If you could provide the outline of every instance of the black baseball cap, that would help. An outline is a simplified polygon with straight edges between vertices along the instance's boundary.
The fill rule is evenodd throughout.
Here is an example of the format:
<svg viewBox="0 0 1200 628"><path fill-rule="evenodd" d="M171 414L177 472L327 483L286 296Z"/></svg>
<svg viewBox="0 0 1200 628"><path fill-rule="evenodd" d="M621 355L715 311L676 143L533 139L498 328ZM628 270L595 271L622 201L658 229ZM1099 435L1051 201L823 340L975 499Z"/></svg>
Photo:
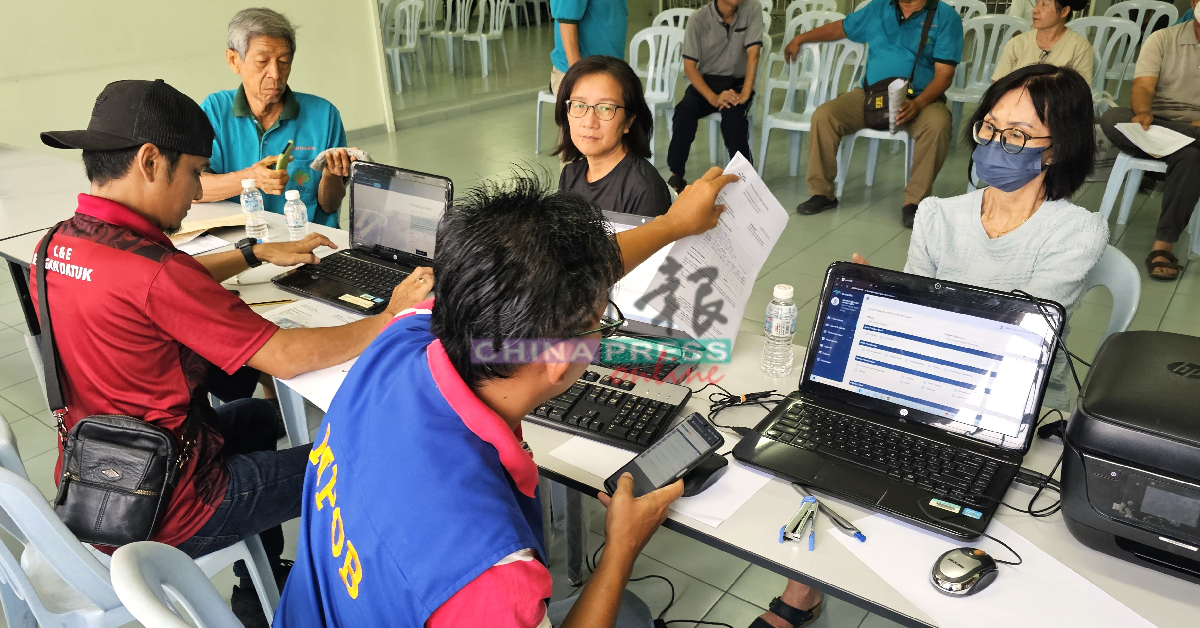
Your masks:
<svg viewBox="0 0 1200 628"><path fill-rule="evenodd" d="M161 149L207 158L211 157L213 141L215 134L206 114L196 102L160 79L152 81L140 80L118 81L108 84L96 99L87 130L42 132L40 136L43 143L54 148L103 151L138 147L149 142Z"/></svg>

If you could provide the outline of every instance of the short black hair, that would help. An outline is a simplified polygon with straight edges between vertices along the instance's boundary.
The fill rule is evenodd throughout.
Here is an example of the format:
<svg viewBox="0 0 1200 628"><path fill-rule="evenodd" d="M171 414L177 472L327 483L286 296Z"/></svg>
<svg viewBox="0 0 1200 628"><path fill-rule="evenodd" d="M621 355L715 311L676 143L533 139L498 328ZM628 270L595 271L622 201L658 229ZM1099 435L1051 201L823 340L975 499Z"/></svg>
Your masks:
<svg viewBox="0 0 1200 628"><path fill-rule="evenodd" d="M90 182L100 187L111 181L124 177L130 170L134 160L141 146L114 150L82 150L82 158L86 175ZM180 152L158 148L159 152L168 160L168 180L172 177L182 155Z"/></svg>
<svg viewBox="0 0 1200 628"><path fill-rule="evenodd" d="M654 121L645 99L641 80L624 60L612 56L597 55L583 58L570 67L559 87L555 111L555 121L560 129L560 143L552 154L561 157L566 164L585 158L571 140L567 104L574 86L581 78L598 73L606 73L621 86L625 118L634 117L629 133L623 135L622 141L627 152L637 157L649 159L651 155L651 144L654 128Z"/></svg>
<svg viewBox="0 0 1200 628"><path fill-rule="evenodd" d="M964 131L964 141L973 147L975 143L973 128L976 123L983 120L1001 97L1013 90L1026 89L1040 121L1049 127L1053 152L1052 162L1045 169L1044 187L1046 200L1057 200L1069 198L1079 189L1093 169L1095 146L1093 101L1088 83L1074 69L1047 64L1037 64L1018 69L994 82L985 92Z"/></svg>
<svg viewBox="0 0 1200 628"><path fill-rule="evenodd" d="M506 340L567 338L594 325L607 299L607 290L621 277L623 265L619 247L599 207L582 196L568 191L553 192L532 173L520 173L504 183L485 183L469 191L446 211L439 225L433 266L437 284L431 324L432 333L440 340L457 372L468 385L476 386L487 380L511 377L521 365L471 362L472 339L491 340L496 347Z"/></svg>

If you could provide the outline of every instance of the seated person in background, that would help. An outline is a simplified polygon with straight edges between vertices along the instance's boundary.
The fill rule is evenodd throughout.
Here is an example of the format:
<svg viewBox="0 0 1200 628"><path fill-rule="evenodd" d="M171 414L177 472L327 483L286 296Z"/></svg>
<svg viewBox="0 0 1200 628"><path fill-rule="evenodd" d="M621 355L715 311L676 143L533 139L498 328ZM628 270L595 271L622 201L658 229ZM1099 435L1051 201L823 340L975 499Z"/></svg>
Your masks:
<svg viewBox="0 0 1200 628"><path fill-rule="evenodd" d="M721 132L730 157L739 152L748 160L753 160L749 145L749 121L747 116L753 92L764 27L760 4L748 0L743 8L743 0L717 0L699 9L688 19L683 47L684 71L690 83L673 113L673 129L667 160L671 176L667 183L678 192L686 186L685 168L700 119L717 112L721 113Z"/></svg>
<svg viewBox="0 0 1200 628"><path fill-rule="evenodd" d="M1094 135L1091 94L1088 85L1076 71L1043 64L1025 67L998 80L983 95L966 131L975 147L973 156L980 178L993 186L950 199L928 198L921 203L912 235L904 272L1004 291L1019 289L1039 298L1054 300L1073 313L1082 298L1085 277L1101 257L1107 244L1108 230L1102 216L1066 201L1078 190L1093 167ZM1043 405L1061 409L1069 409L1065 357L1060 351ZM797 609L818 603L819 591L790 580L781 599ZM790 628L771 613L762 618L775 628ZM868 263L856 252L853 262Z"/></svg>
<svg viewBox="0 0 1200 628"><path fill-rule="evenodd" d="M870 46L862 85L872 85L886 78L901 77L907 80L916 65L912 85L913 94L901 107L897 115L897 125L912 137L914 156L909 183L905 186L902 224L911 228L920 201L931 194L933 183L948 154L951 134L951 114L945 103L944 93L950 86L962 53L963 37L962 22L955 7L943 2L934 4L935 15L920 60L916 57L930 0L874 1L843 19L797 35L783 51L788 62L796 62L801 44L834 41L845 38ZM857 88L819 106L812 117L807 182L811 198L797 206L797 213L808 215L819 213L837 206L835 179L837 172L836 155L842 138L864 128L864 89Z"/></svg>
<svg viewBox="0 0 1200 628"><path fill-rule="evenodd" d="M328 101L313 95L293 92L287 85L295 52L295 31L285 16L267 8L252 8L239 11L229 23L226 59L231 69L242 77L239 89L212 93L201 103L216 133L208 172L202 178L204 191L203 202L233 200L242 192L242 179L254 179L264 194L264 209L282 215L285 189L297 189L308 210L309 222L337 228L338 212L345 194L351 159L345 149L346 137L339 111ZM296 142L285 170L275 170L275 164L290 139ZM322 152L333 147L322 171L314 171L308 166Z"/></svg>
<svg viewBox="0 0 1200 628"><path fill-rule="evenodd" d="M432 284L432 272L424 267L395 289L387 312L345 326L314 329L281 329L257 314L219 283L261 261L283 266L316 262L313 249L334 244L316 233L299 242L261 243L251 248L195 257L179 252L164 233L177 231L194 201L201 197L201 177L213 145L213 131L203 110L190 98L161 81L118 81L107 86L96 101L88 131L43 132L42 141L53 148L81 148L91 193L79 195L77 212L54 233L49 256L89 270L87 278L47 271L46 280L67 408L63 423L68 431L83 417L106 414L138 418L182 436L185 417L199 412L200 429L152 540L175 546L194 558L216 551L258 533L279 581L288 573L279 559L285 543L279 524L298 517L309 445L276 452L278 410L261 399L245 399L210 408L205 374L212 365L230 374L246 364L283 379L346 361L361 352L394 314L424 298ZM234 609L247 625L267 625L245 567L234 567L242 582L232 595Z"/></svg>
<svg viewBox="0 0 1200 628"><path fill-rule="evenodd" d="M1151 124L1163 127L1200 139L1200 20L1193 20L1153 32L1143 43L1137 60L1130 101L1132 108L1115 107L1107 110L1100 119L1101 128L1110 141L1123 151L1142 158L1149 157L1116 128L1118 123L1136 122L1148 129ZM1168 164L1155 240L1145 262L1150 278L1162 281L1176 280L1182 268L1171 249L1186 228L1200 198L1200 142L1194 142L1162 159ZM1200 0L1192 0L1193 11Z"/></svg>
<svg viewBox="0 0 1200 628"><path fill-rule="evenodd" d="M993 82L1022 67L1042 63L1075 69L1090 85L1093 75L1093 48L1085 37L1066 27L1072 11L1084 8L1087 3L1083 0L1065 0L1065 4L1057 0L1039 0L1031 13L1033 30L1016 36L1009 40L998 58L992 77Z"/></svg>
<svg viewBox="0 0 1200 628"><path fill-rule="evenodd" d="M297 557L275 618L277 628L304 626L486 627L495 628L653 626L646 604L624 591L634 560L684 489L680 481L634 500L631 477L622 477L614 496L598 495L606 508L606 548L593 575L577 596L546 606L552 589L544 542L537 467L522 439L522 418L538 405L568 389L587 368L586 360L566 363L539 348L552 343L572 354L577 342L597 342L613 324L602 319L609 289L626 272L672 241L713 228L722 209L713 205L718 189L734 179L715 168L682 194L667 214L613 237L598 207L575 193L547 193L532 177L472 190L445 214L438 229L435 266L439 296L402 313L362 355L346 377L317 432L305 484ZM511 355L534 340L544 344L514 360L488 360L485 356Z"/></svg>
<svg viewBox="0 0 1200 628"><path fill-rule="evenodd" d="M648 216L665 214L671 204L670 191L659 173L649 161L654 121L644 98L641 81L625 61L610 56L592 56L575 63L563 78L554 117L560 128L560 143L554 153L566 162L560 174L559 189L577 192L605 210Z"/></svg>

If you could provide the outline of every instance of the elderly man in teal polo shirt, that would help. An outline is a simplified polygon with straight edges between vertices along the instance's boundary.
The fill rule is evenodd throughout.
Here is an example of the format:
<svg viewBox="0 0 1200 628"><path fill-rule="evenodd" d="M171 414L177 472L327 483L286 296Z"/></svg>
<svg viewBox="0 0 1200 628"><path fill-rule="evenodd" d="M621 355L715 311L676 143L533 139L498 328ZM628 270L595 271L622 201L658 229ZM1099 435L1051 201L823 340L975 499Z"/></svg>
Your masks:
<svg viewBox="0 0 1200 628"><path fill-rule="evenodd" d="M283 214L284 191L296 189L307 208L310 222L337 228L338 212L345 193L352 158L346 153L346 135L338 110L329 101L313 95L293 92L287 85L295 50L295 31L285 16L269 9L252 8L239 11L229 23L227 60L232 70L241 76L242 84L238 89L211 93L201 105L216 132L209 172L202 176L203 202L231 199L241 194L243 179L253 179L264 194L265 210ZM289 140L296 142L285 170L274 167ZM311 169L311 162L326 149L331 149L321 170Z"/></svg>

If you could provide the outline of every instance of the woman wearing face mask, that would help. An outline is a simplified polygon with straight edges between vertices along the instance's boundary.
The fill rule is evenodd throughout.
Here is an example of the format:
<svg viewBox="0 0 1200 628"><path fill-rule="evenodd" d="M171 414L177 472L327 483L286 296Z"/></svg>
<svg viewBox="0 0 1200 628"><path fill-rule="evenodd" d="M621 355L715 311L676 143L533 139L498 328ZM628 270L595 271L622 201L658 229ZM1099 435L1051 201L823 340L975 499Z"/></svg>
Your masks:
<svg viewBox="0 0 1200 628"><path fill-rule="evenodd" d="M1088 5L1085 0L1038 0L1032 10L1032 30L1018 35L1009 40L998 58L991 79L995 81L1022 67L1043 63L1074 69L1090 84L1093 74L1093 49L1087 38L1067 28L1066 24L1073 10L1080 10Z"/></svg>
<svg viewBox="0 0 1200 628"><path fill-rule="evenodd" d="M671 205L671 196L665 180L649 161L653 122L644 98L641 81L625 61L609 56L590 56L573 64L560 85L555 117L560 129L560 143L553 154L560 156L566 164L560 174L559 189L578 192L605 210L649 216L663 215Z"/></svg>
<svg viewBox="0 0 1200 628"><path fill-rule="evenodd" d="M1024 67L996 81L984 94L966 132L975 146L972 156L980 181L991 186L949 199L927 198L918 210L904 271L916 274L1004 291L1018 290L1063 304L1070 316L1080 302L1086 275L1102 256L1108 241L1107 224L1100 215L1069 202L1092 168L1094 149L1093 111L1090 88L1075 70L1043 64ZM1069 410L1068 375L1061 353L1044 402L1046 406ZM867 262L857 253L854 262Z"/></svg>

